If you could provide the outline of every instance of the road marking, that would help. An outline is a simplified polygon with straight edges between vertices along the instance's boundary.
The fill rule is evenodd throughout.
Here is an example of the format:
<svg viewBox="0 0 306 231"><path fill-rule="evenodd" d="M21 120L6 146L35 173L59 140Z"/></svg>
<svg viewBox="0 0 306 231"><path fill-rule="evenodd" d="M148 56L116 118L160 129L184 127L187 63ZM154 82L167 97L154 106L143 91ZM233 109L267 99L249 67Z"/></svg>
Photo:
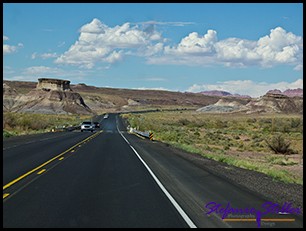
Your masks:
<svg viewBox="0 0 306 231"><path fill-rule="evenodd" d="M146 168L153 178L158 185L165 194L170 201L182 217L189 226L191 228L197 228L196 226L184 211L171 195L162 184L153 172L145 162L140 156L133 146L130 144L118 128L117 118L116 116L116 121L117 129L119 133L129 145L130 147Z"/></svg>
<svg viewBox="0 0 306 231"><path fill-rule="evenodd" d="M63 160L64 158L65 157L61 157L60 159L59 157L59 160Z"/></svg>
<svg viewBox="0 0 306 231"><path fill-rule="evenodd" d="M35 172L48 164L62 156L68 152L72 150L80 144L84 142L85 141L89 140L92 136L96 136L100 134L102 132L97 132L99 133L96 133L91 136L90 136L76 144L70 148L58 155L45 162L39 166L22 175L14 180L3 186L3 190L7 189L8 188L14 184L20 181L21 180L34 172Z"/></svg>
<svg viewBox="0 0 306 231"><path fill-rule="evenodd" d="M223 219L223 221L228 222L241 222L239 221L246 222L248 221L252 222L256 222L256 219L250 218L251 219L245 218L227 218ZM278 218L280 219L276 218L261 218L261 221L271 221L288 222L294 222L295 220L296 219L292 219Z"/></svg>
<svg viewBox="0 0 306 231"><path fill-rule="evenodd" d="M3 199L4 199L10 195L9 193L5 193L4 195L3 193Z"/></svg>
<svg viewBox="0 0 306 231"><path fill-rule="evenodd" d="M46 169L43 169L37 173L39 175L46 171Z"/></svg>

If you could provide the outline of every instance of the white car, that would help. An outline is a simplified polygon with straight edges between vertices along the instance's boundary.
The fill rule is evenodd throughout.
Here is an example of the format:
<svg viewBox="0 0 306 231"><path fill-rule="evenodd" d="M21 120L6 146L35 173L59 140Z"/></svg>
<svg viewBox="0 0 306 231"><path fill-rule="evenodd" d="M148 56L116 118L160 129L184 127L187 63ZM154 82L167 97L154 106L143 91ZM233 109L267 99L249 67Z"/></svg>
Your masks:
<svg viewBox="0 0 306 231"><path fill-rule="evenodd" d="M85 131L89 131L93 132L95 129L95 124L90 121L84 121L83 123L82 121L81 128L81 132Z"/></svg>
<svg viewBox="0 0 306 231"><path fill-rule="evenodd" d="M105 114L104 117L104 119L107 119L109 115L107 114Z"/></svg>

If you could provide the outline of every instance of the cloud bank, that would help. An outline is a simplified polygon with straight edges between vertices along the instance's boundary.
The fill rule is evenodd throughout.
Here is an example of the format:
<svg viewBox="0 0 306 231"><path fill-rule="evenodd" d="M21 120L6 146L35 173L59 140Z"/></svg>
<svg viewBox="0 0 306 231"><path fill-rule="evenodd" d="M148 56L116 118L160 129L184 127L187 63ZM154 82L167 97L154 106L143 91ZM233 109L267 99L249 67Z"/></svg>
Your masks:
<svg viewBox="0 0 306 231"><path fill-rule="evenodd" d="M272 28L269 34L259 38L258 40L248 40L241 38L230 38L219 40L217 35L217 31L211 29L207 30L206 34L201 35L197 32L193 32L181 39L180 43L171 46L166 43L170 40L163 37L161 33L156 30L156 26L160 25L183 26L193 24L190 22L159 22L151 21L138 23L142 26L135 25L131 23L126 23L112 27L107 26L99 20L95 18L91 22L84 25L79 30L80 34L78 40L65 52L57 57L55 62L59 64L65 64L76 65L87 68L92 68L98 63L113 63L121 61L128 55L133 55L145 57L147 63L157 65L167 64L180 65L192 65L203 66L220 65L228 67L241 67L258 66L263 68L267 68L279 65L292 65L294 70L303 70L303 38L285 30L281 27Z"/></svg>
<svg viewBox="0 0 306 231"><path fill-rule="evenodd" d="M235 93L243 95L248 95L252 97L258 97L263 95L269 91L269 90L278 89L282 91L289 89L294 89L299 88L303 89L303 79L299 79L293 82L281 82L273 83L259 82L255 82L251 80L244 80L230 81L218 82L215 84L205 84L201 85L199 84L195 84L188 88L186 91L195 93L203 91L215 90L226 91L235 94Z"/></svg>
<svg viewBox="0 0 306 231"><path fill-rule="evenodd" d="M282 27L277 27L274 29L270 30L270 34L262 37L255 41L238 38L229 38L222 40L218 40L217 33L215 30L208 30L207 33L202 36L195 32L190 33L188 36L184 37L178 45L172 46L165 46L164 49L163 55L156 57L151 57L148 59L148 63L153 64L174 64L197 65L215 65L217 64L230 67L238 67L259 66L265 68L271 67L282 64L283 65L292 65L295 70L302 70L303 54L303 38L290 32L286 32Z"/></svg>

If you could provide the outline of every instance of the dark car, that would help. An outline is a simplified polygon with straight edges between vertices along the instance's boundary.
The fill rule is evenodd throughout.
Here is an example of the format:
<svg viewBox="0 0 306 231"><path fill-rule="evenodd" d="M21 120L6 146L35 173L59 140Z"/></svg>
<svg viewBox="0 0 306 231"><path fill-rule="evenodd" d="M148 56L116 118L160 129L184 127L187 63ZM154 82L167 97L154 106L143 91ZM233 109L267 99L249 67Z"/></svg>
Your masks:
<svg viewBox="0 0 306 231"><path fill-rule="evenodd" d="M100 128L100 126L99 122L93 122L95 126L95 128Z"/></svg>

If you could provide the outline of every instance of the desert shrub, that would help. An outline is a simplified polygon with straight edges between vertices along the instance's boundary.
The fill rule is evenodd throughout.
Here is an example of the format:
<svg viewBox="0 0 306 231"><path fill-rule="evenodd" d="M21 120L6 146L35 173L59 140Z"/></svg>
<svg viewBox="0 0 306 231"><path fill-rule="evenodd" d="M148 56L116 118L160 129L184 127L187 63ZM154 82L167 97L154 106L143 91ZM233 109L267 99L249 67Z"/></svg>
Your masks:
<svg viewBox="0 0 306 231"><path fill-rule="evenodd" d="M206 127L207 125L208 124L204 121L202 120L197 120L195 123L197 127Z"/></svg>
<svg viewBox="0 0 306 231"><path fill-rule="evenodd" d="M291 121L291 128L298 128L301 124L302 126L302 120L299 118L292 118Z"/></svg>
<svg viewBox="0 0 306 231"><path fill-rule="evenodd" d="M298 164L299 163L292 161L284 160L279 164L285 166L289 166Z"/></svg>
<svg viewBox="0 0 306 231"><path fill-rule="evenodd" d="M288 141L286 141L282 135L276 135L275 134L269 142L266 138L265 140L268 146L271 150L275 152L275 154L290 154L292 153L292 149L290 149L290 147L291 143Z"/></svg>
<svg viewBox="0 0 306 231"><path fill-rule="evenodd" d="M178 123L181 125L185 126L191 123L188 119L184 118L183 119L179 119Z"/></svg>
<svg viewBox="0 0 306 231"><path fill-rule="evenodd" d="M259 143L258 146L260 148L264 148L264 145L261 143Z"/></svg>
<svg viewBox="0 0 306 231"><path fill-rule="evenodd" d="M268 133L270 132L270 127L268 126L264 126L262 129L263 132Z"/></svg>
<svg viewBox="0 0 306 231"><path fill-rule="evenodd" d="M291 130L291 131L296 132L303 132L303 120L300 118L292 118L290 122Z"/></svg>
<svg viewBox="0 0 306 231"><path fill-rule="evenodd" d="M227 144L223 147L225 151L226 150L229 150L230 149L230 145L228 144Z"/></svg>
<svg viewBox="0 0 306 231"><path fill-rule="evenodd" d="M256 118L248 118L247 121L248 124L253 124L257 122Z"/></svg>
<svg viewBox="0 0 306 231"><path fill-rule="evenodd" d="M212 132L208 132L205 136L208 140L214 141L214 142L222 140L222 136L219 132L215 131L215 133L213 130Z"/></svg>
<svg viewBox="0 0 306 231"><path fill-rule="evenodd" d="M271 124L272 123L272 119L270 118L263 118L259 120L259 123L262 124Z"/></svg>
<svg viewBox="0 0 306 231"><path fill-rule="evenodd" d="M6 138L13 136L13 134L5 130L3 130L3 137Z"/></svg>
<svg viewBox="0 0 306 231"><path fill-rule="evenodd" d="M30 129L36 130L45 129L49 126L47 125L49 125L47 121L38 120L36 121L31 121L30 126L29 125Z"/></svg>
<svg viewBox="0 0 306 231"><path fill-rule="evenodd" d="M239 145L237 151L241 152L245 151L245 147L243 145Z"/></svg>
<svg viewBox="0 0 306 231"><path fill-rule="evenodd" d="M227 121L223 121L218 119L215 121L215 127L221 129L219 128L224 128L228 127Z"/></svg>
<svg viewBox="0 0 306 231"><path fill-rule="evenodd" d="M263 141L263 139L259 137L258 137L254 139L253 138L253 143L259 143Z"/></svg>
<svg viewBox="0 0 306 231"><path fill-rule="evenodd" d="M283 161L283 157L277 156L267 156L265 157L267 161L268 162L272 164L279 164Z"/></svg>
<svg viewBox="0 0 306 231"><path fill-rule="evenodd" d="M205 122L205 128L213 128L214 126L213 120L212 122L210 119L206 119Z"/></svg>
<svg viewBox="0 0 306 231"><path fill-rule="evenodd" d="M160 135L162 139L163 140L173 142L179 141L178 140L180 136L178 133L174 132L173 132L169 130L170 131L165 131L164 133L160 134Z"/></svg>
<svg viewBox="0 0 306 231"><path fill-rule="evenodd" d="M212 151L212 148L210 146L206 144L206 145L203 146L203 149L208 151Z"/></svg>
<svg viewBox="0 0 306 231"><path fill-rule="evenodd" d="M260 137L256 134L254 134L254 136L253 134L251 138L254 139L258 139Z"/></svg>
<svg viewBox="0 0 306 231"><path fill-rule="evenodd" d="M287 166L294 165L298 164L298 163L291 160L289 160L286 158L281 157L277 156L267 156L266 159L269 163L279 165Z"/></svg>
<svg viewBox="0 0 306 231"><path fill-rule="evenodd" d="M227 162L227 157L223 156L219 156L221 157L215 158L215 159L220 162L225 163Z"/></svg>
<svg viewBox="0 0 306 231"><path fill-rule="evenodd" d="M290 122L287 120L280 118L279 119L275 119L274 122L273 124L272 122L272 128L274 132L282 132L286 133L290 132L291 128Z"/></svg>
<svg viewBox="0 0 306 231"><path fill-rule="evenodd" d="M194 141L191 137L185 136L181 136L179 142L185 144L189 145L194 143Z"/></svg>

